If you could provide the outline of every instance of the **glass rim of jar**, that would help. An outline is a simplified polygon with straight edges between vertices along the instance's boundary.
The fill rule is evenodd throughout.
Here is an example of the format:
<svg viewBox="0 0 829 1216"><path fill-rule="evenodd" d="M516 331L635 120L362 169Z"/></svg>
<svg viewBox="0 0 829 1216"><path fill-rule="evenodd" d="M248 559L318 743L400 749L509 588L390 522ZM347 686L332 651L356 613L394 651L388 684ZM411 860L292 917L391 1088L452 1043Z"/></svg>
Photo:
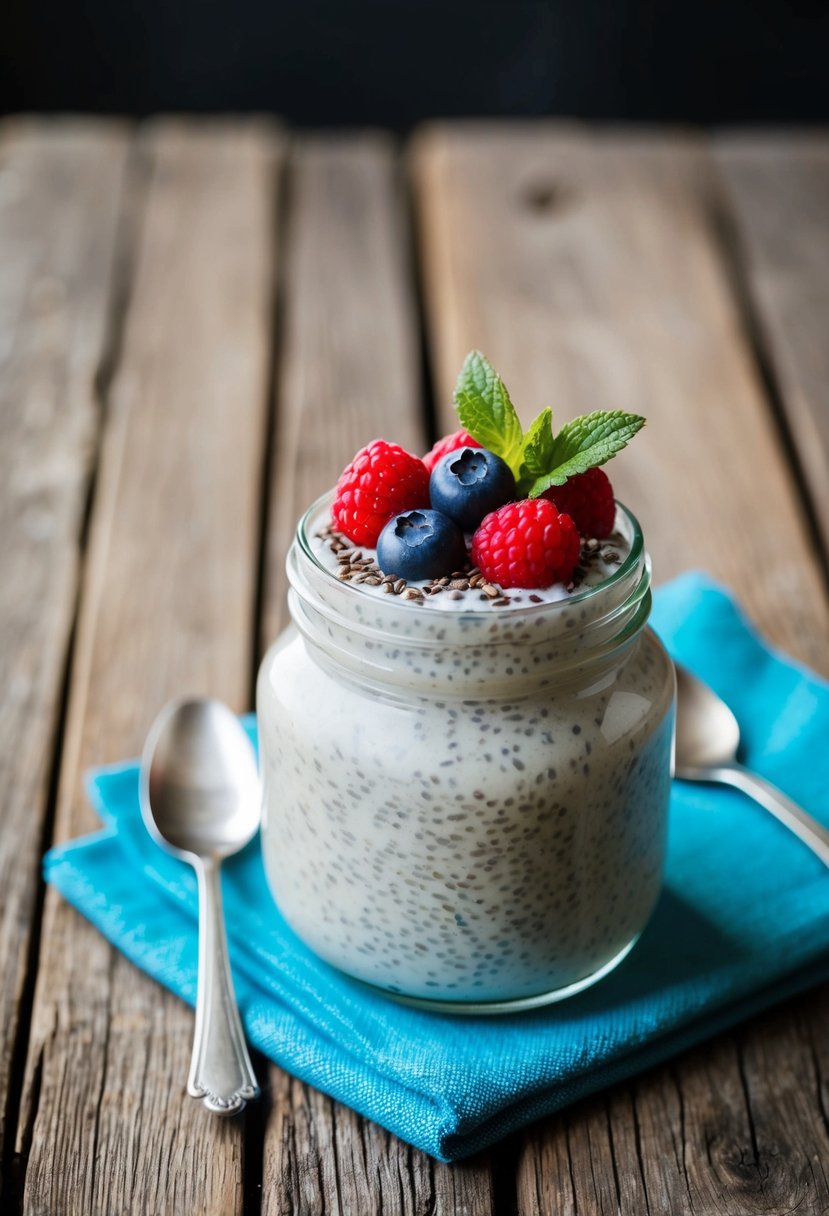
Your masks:
<svg viewBox="0 0 829 1216"><path fill-rule="evenodd" d="M574 605L580 605L621 582L636 568L645 555L643 531L637 518L625 504L615 498L616 506L627 520L631 530L630 551L614 572L599 582L556 601L545 600L538 604L532 603L509 606L499 611L499 617L504 620L513 619L520 614L532 616ZM333 499L333 490L329 490L314 501L301 516L297 525L295 539L304 555L336 587L347 590L360 599L367 598L365 593L340 581L332 571L322 563L310 544L307 525L318 512ZM394 609L407 613L423 614L424 605L394 597ZM452 609L452 618L480 618L487 614L479 609Z"/></svg>

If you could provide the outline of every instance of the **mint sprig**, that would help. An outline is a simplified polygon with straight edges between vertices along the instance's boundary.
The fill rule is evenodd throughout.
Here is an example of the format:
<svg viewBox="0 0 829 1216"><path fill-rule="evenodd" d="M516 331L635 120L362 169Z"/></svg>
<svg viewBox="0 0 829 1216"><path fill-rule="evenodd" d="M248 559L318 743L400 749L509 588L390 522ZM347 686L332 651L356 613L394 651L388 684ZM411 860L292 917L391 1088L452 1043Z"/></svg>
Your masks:
<svg viewBox="0 0 829 1216"><path fill-rule="evenodd" d="M525 434L505 385L486 358L477 350L467 356L456 385L455 402L461 424L480 444L502 458L512 471L520 494L535 498L555 485L562 485L571 477L606 463L646 424L643 417L622 411L596 411L567 422L554 436L550 407L543 409Z"/></svg>

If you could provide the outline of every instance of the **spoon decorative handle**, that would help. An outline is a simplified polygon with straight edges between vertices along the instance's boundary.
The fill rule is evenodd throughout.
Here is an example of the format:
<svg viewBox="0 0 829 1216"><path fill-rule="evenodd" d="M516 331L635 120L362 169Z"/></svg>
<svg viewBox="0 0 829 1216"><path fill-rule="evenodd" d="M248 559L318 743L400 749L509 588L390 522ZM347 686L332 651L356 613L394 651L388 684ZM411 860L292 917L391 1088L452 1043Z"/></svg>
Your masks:
<svg viewBox="0 0 829 1216"><path fill-rule="evenodd" d="M246 1046L233 986L223 916L219 865L203 858L196 866L199 895L199 954L197 1000L193 1052L187 1089L190 1096L203 1098L205 1107L219 1115L232 1115L243 1109L247 1101L256 1097L259 1091Z"/></svg>
<svg viewBox="0 0 829 1216"><path fill-rule="evenodd" d="M738 764L729 764L699 771L700 778L730 785L740 790L756 801L791 831L818 856L825 865L829 866L829 831L769 781Z"/></svg>

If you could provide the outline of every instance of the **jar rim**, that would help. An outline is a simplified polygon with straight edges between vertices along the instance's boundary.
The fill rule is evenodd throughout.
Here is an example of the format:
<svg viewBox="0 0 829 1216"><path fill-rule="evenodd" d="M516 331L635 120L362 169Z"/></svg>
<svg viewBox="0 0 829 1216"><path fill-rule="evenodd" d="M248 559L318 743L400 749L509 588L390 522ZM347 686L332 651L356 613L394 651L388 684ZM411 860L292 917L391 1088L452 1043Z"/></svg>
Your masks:
<svg viewBox="0 0 829 1216"><path fill-rule="evenodd" d="M504 608L499 615L502 619L511 619L519 614L531 617L541 611L559 610L564 606L578 605L586 602L599 593L623 581L640 562L644 553L644 539L642 529L637 518L624 503L615 498L616 508L621 511L630 526L630 546L628 554L613 573L599 582L556 601L543 601L538 604L522 604ZM334 585L353 594L361 599L365 598L362 592L341 582L336 576L319 558L310 543L307 525L316 514L333 500L333 490L329 490L314 501L299 519L296 531L296 540L302 552L321 573ZM423 606L414 602L395 598L394 611L423 614ZM480 609L458 608L452 612L453 618L469 618L480 619L483 615ZM387 602L384 607L391 607Z"/></svg>

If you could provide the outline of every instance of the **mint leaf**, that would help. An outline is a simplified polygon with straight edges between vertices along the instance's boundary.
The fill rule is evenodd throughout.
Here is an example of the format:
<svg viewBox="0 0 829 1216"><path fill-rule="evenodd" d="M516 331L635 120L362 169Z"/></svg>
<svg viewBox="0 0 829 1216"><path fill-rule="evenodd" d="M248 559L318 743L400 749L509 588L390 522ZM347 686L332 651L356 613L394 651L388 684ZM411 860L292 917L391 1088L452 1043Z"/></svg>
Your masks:
<svg viewBox="0 0 829 1216"><path fill-rule="evenodd" d="M552 411L548 406L535 419L524 437L520 483L524 485L531 484L550 469L553 454Z"/></svg>
<svg viewBox="0 0 829 1216"><path fill-rule="evenodd" d="M554 440L552 430L552 410L547 406L532 423L524 438L523 453L524 462L530 472L540 475L549 469L553 453Z"/></svg>
<svg viewBox="0 0 829 1216"><path fill-rule="evenodd" d="M529 497L537 497L552 486L561 485L570 477L605 463L626 445L645 423L644 417L620 411L597 411L573 420L563 426L553 440L548 467L529 487Z"/></svg>
<svg viewBox="0 0 829 1216"><path fill-rule="evenodd" d="M455 392L455 403L461 424L480 444L502 458L510 467L517 478L520 472L523 441L523 433L520 421L503 382L486 358L479 351L472 351L467 357L458 379Z"/></svg>

